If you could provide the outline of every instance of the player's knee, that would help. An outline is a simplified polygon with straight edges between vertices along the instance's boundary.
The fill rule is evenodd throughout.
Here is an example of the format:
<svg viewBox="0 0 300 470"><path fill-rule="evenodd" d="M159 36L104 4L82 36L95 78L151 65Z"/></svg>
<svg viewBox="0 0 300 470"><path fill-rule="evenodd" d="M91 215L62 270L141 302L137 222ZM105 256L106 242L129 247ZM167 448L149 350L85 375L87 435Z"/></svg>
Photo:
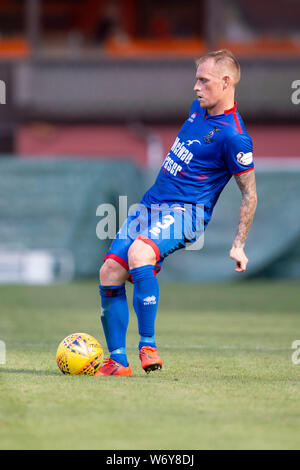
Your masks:
<svg viewBox="0 0 300 470"><path fill-rule="evenodd" d="M131 270L132 269L150 264L155 265L156 260L156 256L154 251L152 247L140 240L136 240L130 247L128 253L129 266Z"/></svg>
<svg viewBox="0 0 300 470"><path fill-rule="evenodd" d="M119 263L111 259L107 259L104 263L100 269L99 277L101 285L121 285L126 281L128 277L128 273L126 269L122 267Z"/></svg>

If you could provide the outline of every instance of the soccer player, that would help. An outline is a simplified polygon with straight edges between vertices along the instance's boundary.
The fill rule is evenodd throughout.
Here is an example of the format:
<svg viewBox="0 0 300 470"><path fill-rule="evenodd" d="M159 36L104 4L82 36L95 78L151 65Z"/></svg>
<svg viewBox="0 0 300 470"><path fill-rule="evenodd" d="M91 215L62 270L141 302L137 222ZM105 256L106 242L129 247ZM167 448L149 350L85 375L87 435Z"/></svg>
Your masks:
<svg viewBox="0 0 300 470"><path fill-rule="evenodd" d="M140 337L139 352L142 367L147 373L162 367L155 340L155 321L158 307L159 287L156 275L166 256L196 240L207 226L220 193L233 175L240 189L242 196L237 231L230 252L230 257L236 262L235 271L242 274L246 269L248 260L243 250L256 208L257 200L251 139L237 110L237 105L234 99L235 88L240 79L240 66L233 54L227 50L219 50L204 55L197 61L196 82L194 88L198 98L192 103L190 112L164 162L154 184L143 196L138 211L131 213L113 241L100 270L101 319L110 355L96 376L114 375L121 376L132 376L132 371L126 356L126 335L129 317L125 288L126 279L133 282L133 304L137 317ZM197 208L203 207L200 225Z"/></svg>

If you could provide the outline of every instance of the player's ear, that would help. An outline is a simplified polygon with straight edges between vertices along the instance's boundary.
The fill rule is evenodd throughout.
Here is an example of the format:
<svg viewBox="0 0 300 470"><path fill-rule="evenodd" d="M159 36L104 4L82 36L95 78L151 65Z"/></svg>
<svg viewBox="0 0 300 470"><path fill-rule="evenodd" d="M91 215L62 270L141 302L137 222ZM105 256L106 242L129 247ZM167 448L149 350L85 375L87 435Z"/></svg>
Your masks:
<svg viewBox="0 0 300 470"><path fill-rule="evenodd" d="M229 87L231 79L230 80L230 76L224 76L223 79L223 90L224 90Z"/></svg>

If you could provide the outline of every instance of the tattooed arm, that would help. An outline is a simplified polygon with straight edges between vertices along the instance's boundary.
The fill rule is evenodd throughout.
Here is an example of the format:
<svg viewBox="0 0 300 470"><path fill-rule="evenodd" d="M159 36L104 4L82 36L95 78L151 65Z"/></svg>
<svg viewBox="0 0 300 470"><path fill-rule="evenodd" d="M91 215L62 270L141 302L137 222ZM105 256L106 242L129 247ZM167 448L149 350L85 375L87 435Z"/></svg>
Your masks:
<svg viewBox="0 0 300 470"><path fill-rule="evenodd" d="M242 194L242 200L240 208L239 221L236 235L230 253L230 257L236 261L236 265L235 272L245 272L248 261L244 251L245 242L253 219L257 204L257 199L255 177L254 170L234 176Z"/></svg>

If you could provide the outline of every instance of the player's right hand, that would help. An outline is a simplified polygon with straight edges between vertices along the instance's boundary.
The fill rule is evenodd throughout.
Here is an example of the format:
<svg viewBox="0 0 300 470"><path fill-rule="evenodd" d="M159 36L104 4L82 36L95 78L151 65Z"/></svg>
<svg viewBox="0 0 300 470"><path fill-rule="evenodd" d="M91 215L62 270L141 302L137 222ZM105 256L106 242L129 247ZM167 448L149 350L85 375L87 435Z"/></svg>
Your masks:
<svg viewBox="0 0 300 470"><path fill-rule="evenodd" d="M236 265L235 270L237 272L244 272L246 269L248 261L248 258L247 258L243 248L241 247L237 247L233 246L231 249L230 254L230 258L236 261Z"/></svg>

